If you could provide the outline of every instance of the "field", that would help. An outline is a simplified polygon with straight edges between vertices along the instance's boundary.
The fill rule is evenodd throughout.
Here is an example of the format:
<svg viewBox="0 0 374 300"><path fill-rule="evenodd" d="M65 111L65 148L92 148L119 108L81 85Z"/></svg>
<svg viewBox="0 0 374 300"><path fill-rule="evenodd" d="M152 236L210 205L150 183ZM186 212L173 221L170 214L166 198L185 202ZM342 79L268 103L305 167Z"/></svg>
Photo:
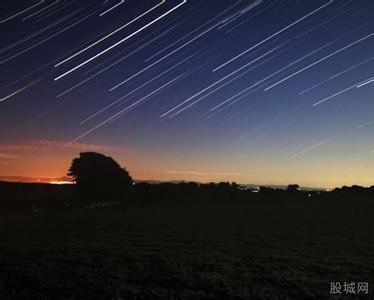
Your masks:
<svg viewBox="0 0 374 300"><path fill-rule="evenodd" d="M369 298L374 282L374 224L373 220L374 204L370 199L313 199L309 201L265 199L259 196L253 199L241 198L216 201L177 201L131 203L125 208L91 208L77 207L60 210L20 211L3 210L0 215L0 299L27 299L242 299L283 298L299 299L330 297L330 282L369 282Z"/></svg>

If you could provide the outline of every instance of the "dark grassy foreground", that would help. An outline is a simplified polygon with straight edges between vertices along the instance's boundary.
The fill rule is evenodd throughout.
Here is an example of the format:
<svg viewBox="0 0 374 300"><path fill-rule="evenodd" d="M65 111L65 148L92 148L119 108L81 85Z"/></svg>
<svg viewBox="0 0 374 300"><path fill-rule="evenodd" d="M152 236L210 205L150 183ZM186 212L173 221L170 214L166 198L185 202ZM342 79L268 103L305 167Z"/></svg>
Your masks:
<svg viewBox="0 0 374 300"><path fill-rule="evenodd" d="M0 216L0 299L228 299L286 298L301 299L312 297L329 298L330 281L350 282L368 281L371 296L374 286L374 202L367 197L346 199L323 197L304 199L268 199L268 196L259 195L249 199L245 197L216 201L212 199L204 201L146 201L130 203L127 208L100 208L88 209L80 206L61 209L42 209L37 213L27 210L3 210Z"/></svg>

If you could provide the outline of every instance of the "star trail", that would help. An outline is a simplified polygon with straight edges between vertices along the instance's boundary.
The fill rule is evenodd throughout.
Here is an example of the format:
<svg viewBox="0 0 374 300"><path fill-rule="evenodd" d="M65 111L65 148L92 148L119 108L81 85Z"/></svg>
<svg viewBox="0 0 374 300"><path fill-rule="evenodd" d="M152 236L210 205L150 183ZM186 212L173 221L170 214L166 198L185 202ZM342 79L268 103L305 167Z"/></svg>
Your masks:
<svg viewBox="0 0 374 300"><path fill-rule="evenodd" d="M233 0L225 1L183 0L110 0L100 1L56 0L28 1L2 1L0 15L0 125L0 175L23 175L55 178L66 174L66 165L79 148L72 145L101 146L125 165L139 179L218 181L222 180L263 184L286 184L294 181L307 186L331 187L351 183L369 185L374 179L373 149L374 77L374 0L320 0ZM36 141L48 141L57 146L38 149Z"/></svg>

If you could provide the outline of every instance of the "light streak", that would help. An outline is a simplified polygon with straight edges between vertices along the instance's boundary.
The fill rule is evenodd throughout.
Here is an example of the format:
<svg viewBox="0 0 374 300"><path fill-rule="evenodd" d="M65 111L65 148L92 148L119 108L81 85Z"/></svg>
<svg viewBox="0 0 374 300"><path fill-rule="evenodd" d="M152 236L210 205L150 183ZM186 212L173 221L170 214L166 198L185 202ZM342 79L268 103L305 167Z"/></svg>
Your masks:
<svg viewBox="0 0 374 300"><path fill-rule="evenodd" d="M85 71L82 72L83 76L91 73L95 71L96 70L100 69L109 62L122 55L130 49L132 49L139 45L140 45L145 41L149 41L153 36L158 35L166 29L171 27L171 25L169 24L165 24L164 26L160 26L160 28L156 29L145 36L134 43L134 44L130 45L123 50L122 50L108 58L99 63L95 64L95 66L93 66ZM182 22L178 22L172 27L175 28L179 26L180 26Z"/></svg>
<svg viewBox="0 0 374 300"><path fill-rule="evenodd" d="M34 81L31 83L27 85L22 88L21 88L14 92L2 98L0 98L0 102L2 102L18 94L32 86L36 84L42 80L42 78L37 79L39 80Z"/></svg>
<svg viewBox="0 0 374 300"><path fill-rule="evenodd" d="M44 3L45 1L46 0L42 0L37 3L21 11L6 18L2 20L0 20L0 22L1 24L13 19L18 16L38 6Z"/></svg>
<svg viewBox="0 0 374 300"><path fill-rule="evenodd" d="M374 77L372 77L372 78L368 80L363 83L360 84L355 87L360 88L364 86L373 82L374 82Z"/></svg>
<svg viewBox="0 0 374 300"><path fill-rule="evenodd" d="M232 22L239 18L248 12L255 8L262 3L263 3L263 0L255 0L254 2L249 5L238 12L227 18L227 21L224 21L222 25L217 28L219 30L226 26Z"/></svg>
<svg viewBox="0 0 374 300"><path fill-rule="evenodd" d="M322 142L318 143L306 148L305 149L298 152L285 159L281 162L281 164L285 163L301 155L311 151L312 150L321 146L324 144L325 144L325 142Z"/></svg>
<svg viewBox="0 0 374 300"><path fill-rule="evenodd" d="M198 52L186 58L178 63L179 64L174 65L163 72L159 74L150 80L139 86L130 92L113 102L106 106L87 118L80 122L80 124L82 124L86 122L95 117L109 108L118 103L124 99L138 91L149 84L153 82L161 77L165 74L171 71L191 58L196 55L197 55Z"/></svg>
<svg viewBox="0 0 374 300"><path fill-rule="evenodd" d="M74 16L82 10L79 10L79 11L71 13L56 21L40 30L37 31L32 34L9 45L1 49L0 48L0 53L6 52L7 51L25 42L34 38L48 30L61 23L69 19Z"/></svg>
<svg viewBox="0 0 374 300"><path fill-rule="evenodd" d="M242 77L243 76L249 72L259 67L276 56L288 49L290 47L288 47L279 53L270 57L262 62L247 70L242 73L239 74L216 88L203 96L192 102L183 108L182 108L173 114L168 117L172 118L178 115L189 108L198 103L218 90L219 90L232 82L238 78ZM269 51L256 59L254 60L256 61L266 55L272 52L273 52L288 42L285 42ZM246 66L251 65L254 61L251 62L245 65ZM160 116L163 117L164 115Z"/></svg>
<svg viewBox="0 0 374 300"><path fill-rule="evenodd" d="M27 52L44 43L57 36L75 26L79 24L89 18L93 15L96 14L96 11L82 18L79 18L79 20L69 25L53 34L46 38L34 44L33 45L22 50L13 55L8 57L0 62L0 64L6 63L7 62Z"/></svg>
<svg viewBox="0 0 374 300"><path fill-rule="evenodd" d="M373 60L374 58L374 57L370 57L372 58L367 59L352 66L341 71L316 84L298 93L300 95L304 94L314 89L315 88L320 86L326 83L331 80L336 78L348 72L349 71L354 69L364 64Z"/></svg>
<svg viewBox="0 0 374 300"><path fill-rule="evenodd" d="M245 68L251 65L256 61L269 54L275 51L285 44L285 43L282 44L272 49L261 56L238 68L232 72L211 84L193 95L174 107L169 110L161 115L160 117L162 118L174 111L178 109L180 107L189 102L195 98L208 90L213 87L214 87L233 75L239 72ZM211 94L212 92L208 93L210 94L204 96L203 98L199 98L198 101L193 101L192 105L202 100L203 99L207 96ZM176 113L178 114L191 106L191 105L189 105L181 110ZM174 114L170 117L174 117L176 114ZM214 90L215 91L218 89Z"/></svg>
<svg viewBox="0 0 374 300"><path fill-rule="evenodd" d="M351 86L337 92L313 104L313 106L321 105L320 104L325 102L337 96L350 90L354 88L358 88L366 84L367 84L368 80L370 80L373 78L370 78L363 81L358 82Z"/></svg>
<svg viewBox="0 0 374 300"><path fill-rule="evenodd" d="M204 31L167 54L162 57L143 69L119 83L115 86L110 89L110 91L112 91L134 78L156 65L185 47L206 34L217 27L222 21L220 21L214 25ZM159 51L154 55L145 60L148 61L157 55L163 52L173 46L177 43L182 40L187 36L189 36L203 27L208 24L211 23L234 6L238 4L235 4L230 7L219 14L209 21L205 23L183 37L174 42L170 45Z"/></svg>
<svg viewBox="0 0 374 300"><path fill-rule="evenodd" d="M35 18L36 22L39 22L44 20L60 11L62 9L68 6L74 2L76 0L71 0L68 2L62 2L56 5L50 9L47 10L41 13L37 16Z"/></svg>
<svg viewBox="0 0 374 300"><path fill-rule="evenodd" d="M295 76L308 69L334 56L359 43L373 36L374 34L374 33L372 33L368 35L355 41L346 46L341 48L326 56L303 68L297 71L277 82L265 89L265 91L267 91L280 84Z"/></svg>
<svg viewBox="0 0 374 300"><path fill-rule="evenodd" d="M312 51L298 59L290 63L284 67L274 72L260 80L253 84L249 87L229 98L225 100L211 109L211 111L212 111L225 104L238 96L239 96L253 88L267 80L272 77L273 77L278 74L292 66L301 61L321 50L325 48L331 44L335 42L336 41L332 41ZM234 103L235 103L245 97L240 97L240 98L234 101Z"/></svg>
<svg viewBox="0 0 374 300"><path fill-rule="evenodd" d="M334 1L335 0L330 0L329 2L320 7L301 18L300 18L287 26L268 37L251 47L232 58L219 66L213 70L214 72L224 67L245 54L259 46L276 36L297 24L310 16L316 13L327 6L333 3Z"/></svg>
<svg viewBox="0 0 374 300"><path fill-rule="evenodd" d="M122 112L110 121L111 122L112 122L118 119L128 112L136 106L141 103L147 100L151 97L156 95L160 93L165 89L166 89L183 79L190 75L192 73L191 71L187 71L172 80L171 80L165 84L153 91L139 100L128 106L126 110L124 111L120 111Z"/></svg>
<svg viewBox="0 0 374 300"><path fill-rule="evenodd" d="M269 8L276 4L280 0L276 0L263 8L256 13L250 16L229 29L225 31L226 34L236 29L236 28L249 21L258 15L265 11Z"/></svg>
<svg viewBox="0 0 374 300"><path fill-rule="evenodd" d="M361 4L362 3L358 3L358 4L354 6L347 10L337 14L323 22L318 24L297 37L295 38L298 39L302 38L305 36L309 34L315 30L327 24L333 20L343 15L352 10L357 6Z"/></svg>
<svg viewBox="0 0 374 300"><path fill-rule="evenodd" d="M258 64L231 79L227 82L223 84L207 94L199 98L188 105L169 116L169 118L172 118L178 115L184 111L202 100L214 92L220 89L238 78L255 69L266 63L275 57L278 56L290 48L292 46L289 46L276 53L276 54L269 57ZM268 53L272 52L276 50L280 47L288 42L288 41L283 43L279 46L269 51ZM241 98L227 106L225 109L233 104L239 100L244 97L241 97ZM246 96L253 93L255 91L248 93ZM234 98L235 97L230 97L230 99Z"/></svg>
<svg viewBox="0 0 374 300"><path fill-rule="evenodd" d="M374 120L372 121L370 121L365 123L358 126L357 128L363 128L368 126L374 124Z"/></svg>
<svg viewBox="0 0 374 300"><path fill-rule="evenodd" d="M62 57L60 56L52 61L43 65L40 67L24 75L11 82L7 84L2 86L0 89L0 91L5 89L21 81L26 78L27 78L36 73L49 66L54 64L55 62L59 61ZM74 52L77 48L74 48L76 49L70 51L70 52ZM79 45L78 47L80 47Z"/></svg>
<svg viewBox="0 0 374 300"><path fill-rule="evenodd" d="M0 90L1 91L27 78L41 70L52 64L53 63L48 63L44 65L24 75L9 83L1 87Z"/></svg>
<svg viewBox="0 0 374 300"><path fill-rule="evenodd" d="M217 113L222 111L237 102L260 89L260 87L254 90L249 93L245 93L247 92L257 85L258 84L254 84L249 87L234 95L228 98L217 105L210 109L210 111L214 111L216 110L227 103L229 103L227 106L219 110ZM237 98L235 101L230 101L234 99ZM241 96L238 98L236 97Z"/></svg>
<svg viewBox="0 0 374 300"><path fill-rule="evenodd" d="M55 67L57 67L69 61L73 58L77 56L91 48L105 40L120 31L136 21L152 11L161 5L165 3L165 0L162 0L162 1L145 12L124 25L116 29L88 46L68 57L55 65Z"/></svg>
<svg viewBox="0 0 374 300"><path fill-rule="evenodd" d="M174 50L161 58L154 62L148 66L144 68L138 72L122 81L110 89L110 91L112 91L116 89L126 83L132 79L145 72L146 71L159 63L174 54L178 51L185 47L189 44L191 43L205 34L209 31L215 28L216 24L208 29L190 40Z"/></svg>
<svg viewBox="0 0 374 300"><path fill-rule="evenodd" d="M352 2L354 1L350 0L348 1L345 3L344 3L335 9L338 10L348 5L352 4Z"/></svg>
<svg viewBox="0 0 374 300"><path fill-rule="evenodd" d="M129 106L128 106L110 117L100 123L72 140L66 144L65 144L63 148L65 148L96 130L104 125L117 117L125 112L126 112L133 108L134 106L139 104L159 91L170 85L174 82L178 80L179 80L185 76L187 72L186 72L171 80L145 96L140 99Z"/></svg>
<svg viewBox="0 0 374 300"><path fill-rule="evenodd" d="M211 23L231 9L236 6L242 1L240 0L239 1L223 11L216 16L212 19L199 26L200 27L196 28L187 34L175 41L166 47L157 52L145 60L145 62L147 62L155 57L161 53L172 47L179 42L188 37L205 26ZM219 23L212 27L211 29L213 29L222 22L219 22ZM204 34L208 33L208 31L204 31ZM197 37L201 37L201 34L200 36Z"/></svg>
<svg viewBox="0 0 374 300"><path fill-rule="evenodd" d="M59 76L54 79L55 81L59 80L69 74L85 65L106 53L107 52L118 46L135 35L152 25L169 14L183 5L187 2L187 0L183 0L181 3L176 6L160 16L147 24L128 36L102 51L90 58L90 59L86 60L68 71Z"/></svg>
<svg viewBox="0 0 374 300"><path fill-rule="evenodd" d="M147 62L151 60L155 57L164 52L175 45L176 44L184 39L197 31L213 21L210 20L192 31L165 47L154 54L146 59L145 62ZM214 25L209 31L204 31L203 34L198 36L199 37L207 33L211 30L214 29Z"/></svg>
<svg viewBox="0 0 374 300"><path fill-rule="evenodd" d="M174 27L173 27L168 30L162 33L149 41L136 49L132 51L123 57L117 60L106 67L104 68L78 83L57 96L58 98L72 91L78 87L80 86L104 72L132 55L136 53L145 47L169 32L170 31L174 29Z"/></svg>
<svg viewBox="0 0 374 300"><path fill-rule="evenodd" d="M56 0L56 1L52 3L37 11L28 16L23 18L22 20L24 21L29 19L36 15L37 15L46 10L52 6L53 6L60 2L60 0Z"/></svg>
<svg viewBox="0 0 374 300"><path fill-rule="evenodd" d="M121 5L125 3L125 0L121 0L120 2L108 9L99 15L100 17L108 13L116 8Z"/></svg>

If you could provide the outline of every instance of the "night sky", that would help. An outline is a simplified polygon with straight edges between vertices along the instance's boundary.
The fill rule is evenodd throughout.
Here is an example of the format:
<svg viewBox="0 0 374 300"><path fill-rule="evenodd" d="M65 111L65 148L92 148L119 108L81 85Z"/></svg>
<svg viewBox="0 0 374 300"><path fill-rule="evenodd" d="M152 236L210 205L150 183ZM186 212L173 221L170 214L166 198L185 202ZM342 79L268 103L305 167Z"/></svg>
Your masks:
<svg viewBox="0 0 374 300"><path fill-rule="evenodd" d="M327 187L357 184L374 185L374 0L251 0L114 0L98 1L60 0L7 0L0 3L0 176L18 176L52 178L64 176L72 158L82 151L95 151L108 154L125 166L135 179L214 181L234 181L239 183L272 184L297 183L304 186Z"/></svg>

